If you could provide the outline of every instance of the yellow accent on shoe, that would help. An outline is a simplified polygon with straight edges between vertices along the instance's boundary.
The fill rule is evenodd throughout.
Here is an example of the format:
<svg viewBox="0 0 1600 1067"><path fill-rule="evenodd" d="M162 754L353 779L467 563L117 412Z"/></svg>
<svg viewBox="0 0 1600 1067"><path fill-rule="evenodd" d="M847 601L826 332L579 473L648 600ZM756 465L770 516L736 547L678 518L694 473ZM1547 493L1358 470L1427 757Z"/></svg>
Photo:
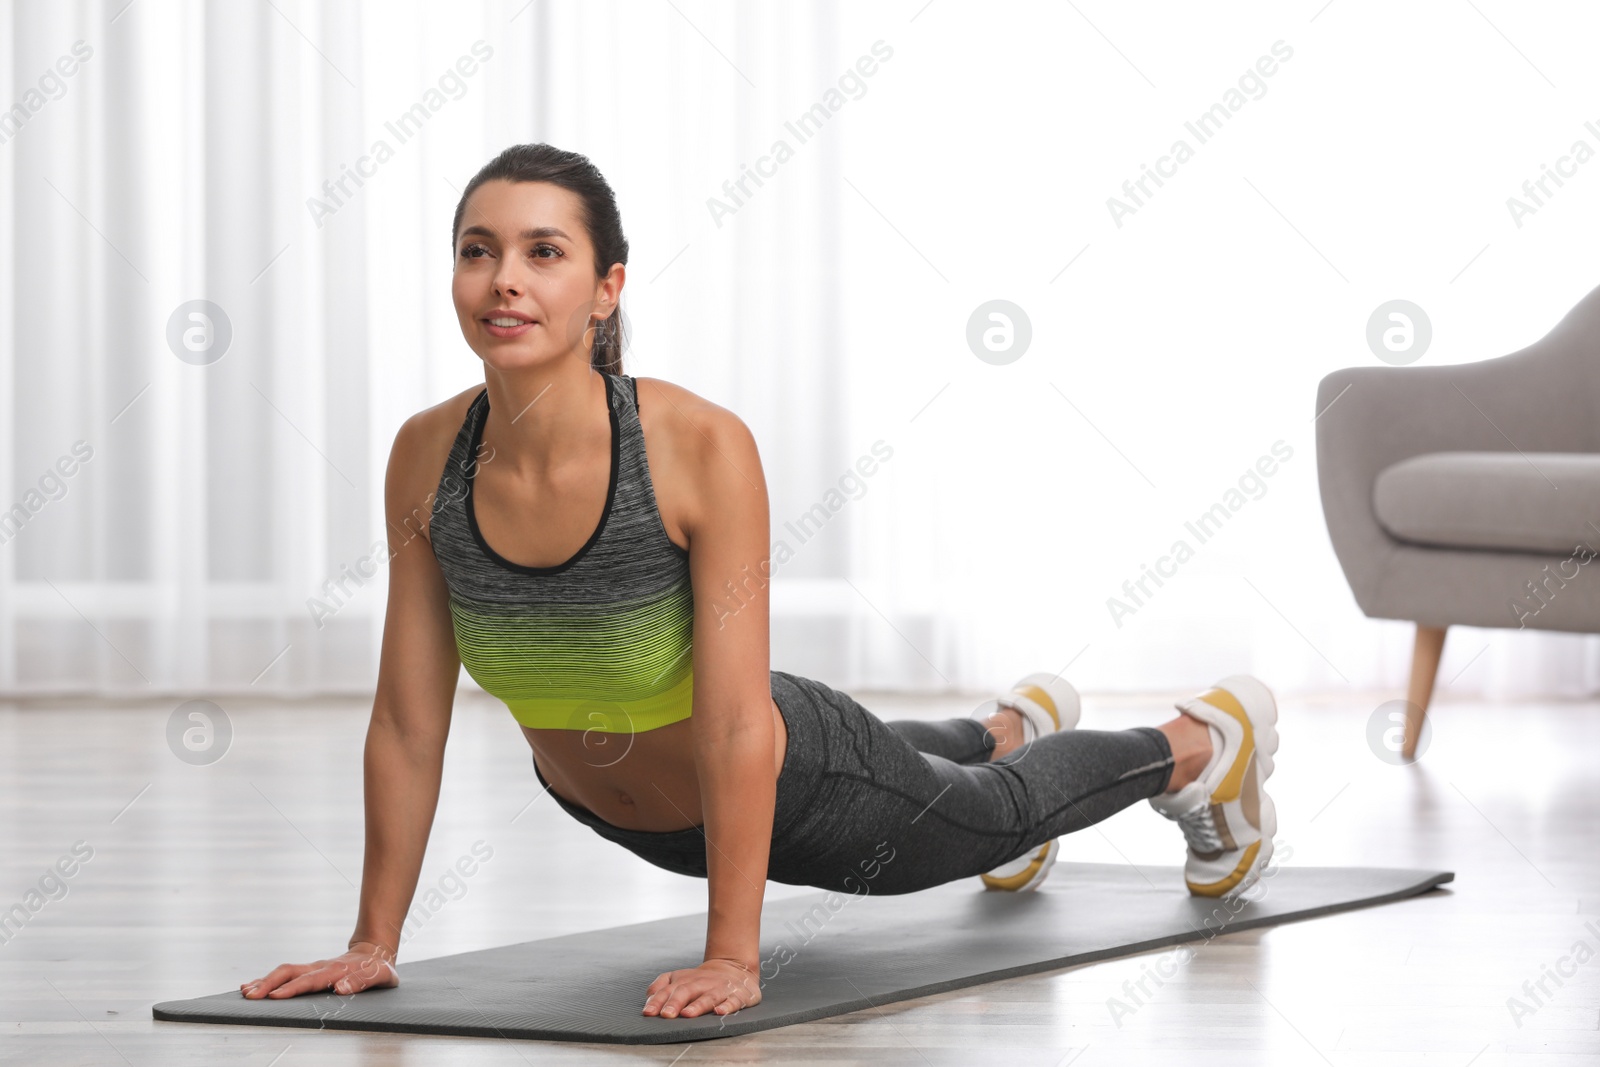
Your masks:
<svg viewBox="0 0 1600 1067"><path fill-rule="evenodd" d="M1045 709L1051 717L1057 730L1061 729L1061 716L1051 695L1044 689L1038 686L1030 684L1025 684L1014 687L1012 692L1029 698Z"/></svg>
<svg viewBox="0 0 1600 1067"><path fill-rule="evenodd" d="M1042 871L1053 862L1054 856L1059 847L1057 840L1054 839L1040 846L1035 852L1032 860L1020 871L1011 875L998 877L988 873L981 874L980 878L986 888L1013 892L1033 887L1030 883L1042 882Z"/></svg>
<svg viewBox="0 0 1600 1067"><path fill-rule="evenodd" d="M1253 727L1247 714L1235 696L1224 689L1214 688L1202 694L1197 698L1224 711L1240 723L1244 732L1244 739L1232 767L1209 799L1214 804L1220 804L1239 799L1250 760L1254 754L1256 747Z"/></svg>
<svg viewBox="0 0 1600 1067"><path fill-rule="evenodd" d="M1192 895L1212 897L1220 897L1238 885L1249 871L1261 847L1261 841L1257 840L1245 849L1243 857L1232 873L1220 881L1202 885L1186 879L1186 885Z"/></svg>

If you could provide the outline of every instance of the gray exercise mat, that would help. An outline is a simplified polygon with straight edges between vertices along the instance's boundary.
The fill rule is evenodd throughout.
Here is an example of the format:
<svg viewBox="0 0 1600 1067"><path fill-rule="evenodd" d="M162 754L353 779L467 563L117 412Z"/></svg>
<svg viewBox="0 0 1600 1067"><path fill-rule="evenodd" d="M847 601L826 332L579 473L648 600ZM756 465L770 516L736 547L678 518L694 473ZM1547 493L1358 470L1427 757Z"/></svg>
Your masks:
<svg viewBox="0 0 1600 1067"><path fill-rule="evenodd" d="M1259 900L1229 909L1220 902L1189 896L1179 867L1134 868L1129 865L1058 863L1041 889L1022 895L986 890L973 878L905 895L836 894L823 891L766 902L762 916L762 1003L729 1015L666 1019L640 1015L647 985L662 971L695 965L704 949L705 915L700 913L399 964L400 986L345 996L327 992L280 1000L245 1000L238 990L153 1005L153 1017L162 1020L633 1044L670 1043L738 1035L984 983L1397 900L1453 880L1454 872L1395 868L1285 867L1260 883Z"/></svg>

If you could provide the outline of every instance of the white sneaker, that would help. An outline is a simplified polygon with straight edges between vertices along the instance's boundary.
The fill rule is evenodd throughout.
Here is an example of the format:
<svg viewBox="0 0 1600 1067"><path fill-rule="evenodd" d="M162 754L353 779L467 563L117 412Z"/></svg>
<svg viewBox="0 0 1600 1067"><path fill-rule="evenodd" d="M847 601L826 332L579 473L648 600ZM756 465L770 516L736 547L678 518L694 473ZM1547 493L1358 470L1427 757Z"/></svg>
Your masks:
<svg viewBox="0 0 1600 1067"><path fill-rule="evenodd" d="M1011 708L1019 712L1023 720L1025 744L1045 734L1075 727L1081 714L1079 695L1073 686L1058 675L1038 671L1014 683L1007 694L986 701L971 713L970 717L982 721L1001 708Z"/></svg>
<svg viewBox="0 0 1600 1067"><path fill-rule="evenodd" d="M986 889L1017 892L1034 890L1042 882L1055 861L1059 850L1059 839L1053 839L1011 861L979 876Z"/></svg>
<svg viewBox="0 0 1600 1067"><path fill-rule="evenodd" d="M985 702L970 715L981 722L1003 706L1017 710L1023 719L1023 744L1028 743L1045 734L1076 727L1081 713L1080 699L1075 688L1058 675L1041 672L1028 675L1014 684L1009 693ZM1059 852L1059 840L1053 839L980 876L985 888L1015 892L1033 890L1043 881Z"/></svg>
<svg viewBox="0 0 1600 1067"><path fill-rule="evenodd" d="M1277 710L1272 693L1264 683L1248 675L1232 675L1216 683L1211 689L1176 705L1178 710L1209 725L1214 753L1204 772L1179 791L1150 798L1151 807L1179 824L1189 845L1184 874L1191 895L1228 898L1241 894L1255 884L1271 859L1276 822L1274 803L1263 787L1273 770L1273 755L1278 749Z"/></svg>

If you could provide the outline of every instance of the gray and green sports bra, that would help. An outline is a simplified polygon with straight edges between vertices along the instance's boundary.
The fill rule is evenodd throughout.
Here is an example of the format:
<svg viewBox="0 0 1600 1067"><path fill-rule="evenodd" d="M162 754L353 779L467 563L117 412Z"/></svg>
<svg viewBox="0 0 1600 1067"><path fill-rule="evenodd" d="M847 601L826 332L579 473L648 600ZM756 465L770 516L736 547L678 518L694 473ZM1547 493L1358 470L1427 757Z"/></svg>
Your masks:
<svg viewBox="0 0 1600 1067"><path fill-rule="evenodd" d="M638 414L636 383L633 377L600 373L605 380L611 427L611 471L604 511L588 541L566 562L548 567L529 567L504 559L487 544L478 526L473 506L473 483L489 404L487 388L475 398L456 437L432 507L430 539L447 584L457 649L468 674L487 692L504 702L517 722L528 727L628 733L650 730L689 717L692 709L692 644L693 602L687 552L669 539L657 506Z"/></svg>

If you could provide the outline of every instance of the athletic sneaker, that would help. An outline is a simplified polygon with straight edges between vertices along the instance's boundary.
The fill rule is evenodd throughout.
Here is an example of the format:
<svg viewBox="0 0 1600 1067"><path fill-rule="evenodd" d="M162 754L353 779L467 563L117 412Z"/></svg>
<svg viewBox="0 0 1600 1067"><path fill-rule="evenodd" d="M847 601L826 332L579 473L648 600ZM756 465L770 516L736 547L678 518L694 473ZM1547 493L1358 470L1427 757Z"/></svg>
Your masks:
<svg viewBox="0 0 1600 1067"><path fill-rule="evenodd" d="M1178 792L1150 798L1151 807L1180 825L1188 844L1185 877L1191 895L1228 898L1241 894L1255 884L1271 858L1276 827L1275 808L1263 785L1273 770L1273 755L1278 749L1277 712L1273 695L1264 683L1246 674L1224 677L1209 690L1176 705L1179 711L1209 725L1214 751L1205 771Z"/></svg>
<svg viewBox="0 0 1600 1067"><path fill-rule="evenodd" d="M1076 689L1057 675L1041 672L1028 675L1014 684L1008 694L985 702L970 716L982 721L1002 707L1014 708L1023 718L1023 741L1028 743L1045 734L1075 727L1080 717L1080 701ZM1059 851L1059 840L1053 839L980 876L985 888L1015 892L1033 890L1043 881Z"/></svg>

